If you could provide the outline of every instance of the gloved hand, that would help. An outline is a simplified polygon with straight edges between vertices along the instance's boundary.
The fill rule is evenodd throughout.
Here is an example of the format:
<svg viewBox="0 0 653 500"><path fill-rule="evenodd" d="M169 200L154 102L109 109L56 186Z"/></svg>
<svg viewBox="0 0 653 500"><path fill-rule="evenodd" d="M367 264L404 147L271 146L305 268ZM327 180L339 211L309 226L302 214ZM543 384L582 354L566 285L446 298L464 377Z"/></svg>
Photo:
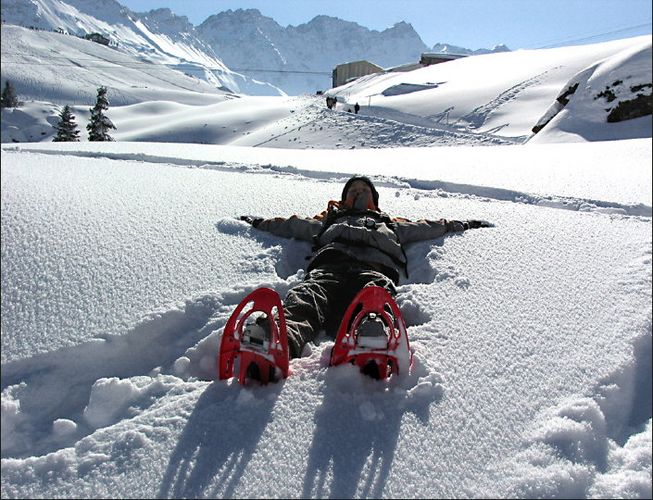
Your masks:
<svg viewBox="0 0 653 500"><path fill-rule="evenodd" d="M449 220L446 224L447 232L461 232L470 229L482 228L493 227L489 222L480 220L469 220L465 221Z"/></svg>
<svg viewBox="0 0 653 500"><path fill-rule="evenodd" d="M465 223L455 220L448 220L446 223L446 228L448 232L461 232L468 228L466 226L465 228Z"/></svg>
<svg viewBox="0 0 653 500"><path fill-rule="evenodd" d="M244 221L256 228L264 219L260 217L257 217L249 215L244 215L246 216L240 216L239 219L240 220Z"/></svg>
<svg viewBox="0 0 653 500"><path fill-rule="evenodd" d="M486 228L493 227L489 222L481 220L468 220L463 223L466 229Z"/></svg>

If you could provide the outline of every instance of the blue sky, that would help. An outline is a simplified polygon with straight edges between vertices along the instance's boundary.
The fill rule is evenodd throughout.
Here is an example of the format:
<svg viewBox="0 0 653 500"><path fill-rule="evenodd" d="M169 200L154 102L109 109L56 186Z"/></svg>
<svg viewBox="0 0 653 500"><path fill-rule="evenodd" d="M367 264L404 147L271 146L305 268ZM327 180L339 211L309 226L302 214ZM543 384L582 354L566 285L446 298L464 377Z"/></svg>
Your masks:
<svg viewBox="0 0 653 500"><path fill-rule="evenodd" d="M177 14L186 16L194 25L198 25L211 15L228 9L255 8L283 26L304 24L317 15L324 14L354 22L371 29L382 30L400 21L409 22L428 46L441 42L473 49L490 48L503 43L513 50L597 42L651 33L651 12L653 0L393 0L183 0L117 0L135 12L145 12L156 8L167 7Z"/></svg>

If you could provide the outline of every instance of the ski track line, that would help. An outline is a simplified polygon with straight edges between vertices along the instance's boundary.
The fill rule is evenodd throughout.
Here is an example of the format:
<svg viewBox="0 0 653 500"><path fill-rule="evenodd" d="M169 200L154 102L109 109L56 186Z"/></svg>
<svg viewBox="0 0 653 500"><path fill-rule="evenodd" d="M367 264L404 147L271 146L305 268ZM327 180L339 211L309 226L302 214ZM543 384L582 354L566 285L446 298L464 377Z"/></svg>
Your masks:
<svg viewBox="0 0 653 500"><path fill-rule="evenodd" d="M626 204L608 201L559 196L553 194L543 195L529 193L502 188L456 183L446 181L411 179L396 176L380 180L379 185L387 187L408 188L429 191L447 192L449 194L532 205L576 211L589 211L607 214L651 218L653 214L652 207L644 204ZM22 151L35 154L58 155L69 155L96 159L100 158L157 163L186 168L200 168L216 170L249 172L254 171L261 173L267 171L276 174L285 174L299 176L309 179L342 181L344 174L336 172L322 171L318 172L297 167L266 164L245 164L224 161L214 162L158 156L139 153L102 153L78 151L63 152L59 150L50 150L42 149L32 150L28 147L3 148L5 152Z"/></svg>
<svg viewBox="0 0 653 500"><path fill-rule="evenodd" d="M372 122L402 127L415 127L415 130L429 132L423 132L425 137L437 137L448 136L455 140L459 140L461 145L470 144L481 146L486 145L522 145L529 136L513 137L503 137L487 132L478 132L467 126L456 125L460 120L452 124L442 124L441 120L447 116L454 108L453 106L438 114L424 117L401 112L396 110L373 107L371 109L374 114L363 114L362 118L373 118ZM362 108L366 110L371 108Z"/></svg>
<svg viewBox="0 0 653 500"><path fill-rule="evenodd" d="M458 123L467 124L467 129L477 129L483 126L489 116L503 105L512 101L522 92L532 86L540 83L542 79L550 70L544 72L519 83L499 94L496 98L472 110L472 111L455 122L454 125Z"/></svg>
<svg viewBox="0 0 653 500"><path fill-rule="evenodd" d="M349 128L353 128L360 134L363 129L371 132L365 142L373 142L373 138L377 138L387 133L394 137L398 135L409 139L404 140L402 145L407 146L423 141L425 147L432 145L512 145L524 143L525 138L502 137L488 133L474 132L468 129L451 126L445 126L430 119L408 114L393 110L365 107L360 115L344 111L332 110L325 110L322 106L315 104L309 104L297 115L290 118L294 126L288 130L257 143L252 146L257 147L277 141L282 137L293 133L304 127L320 122L324 124L327 129L335 129L341 132ZM301 118L307 120L298 123ZM397 131L405 131L399 135ZM395 139L392 144L397 144Z"/></svg>

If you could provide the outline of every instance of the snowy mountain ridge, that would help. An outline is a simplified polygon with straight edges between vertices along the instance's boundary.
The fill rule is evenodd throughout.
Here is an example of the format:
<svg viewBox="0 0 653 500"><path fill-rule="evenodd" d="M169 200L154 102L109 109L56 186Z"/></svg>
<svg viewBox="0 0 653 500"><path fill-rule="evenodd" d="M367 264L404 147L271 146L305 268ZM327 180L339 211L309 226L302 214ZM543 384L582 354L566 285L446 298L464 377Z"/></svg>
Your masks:
<svg viewBox="0 0 653 500"><path fill-rule="evenodd" d="M478 55L511 51L506 45L502 44L497 45L491 49L478 49L474 50L454 45L443 43L437 43L432 47L432 52L437 53L449 54L464 55Z"/></svg>
<svg viewBox="0 0 653 500"><path fill-rule="evenodd" d="M429 50L409 23L400 22L381 32L370 30L355 23L324 15L298 26L282 27L272 19L264 16L256 9L230 10L211 16L196 28L185 16L178 16L167 8L157 9L144 13L135 13L115 0L100 2L92 0L6 0L1 5L3 23L48 30L62 30L68 33L80 35L97 32L109 37L114 48L146 61L163 64L205 80L215 86L234 92L255 95L293 95L327 89L331 86L331 70L339 63L362 59L387 67L418 61L421 53ZM491 51L484 49L473 53L483 53L507 50L502 45ZM469 49L456 48L458 53L472 53ZM433 50L447 50L445 45L436 45Z"/></svg>
<svg viewBox="0 0 653 500"><path fill-rule="evenodd" d="M272 81L293 96L309 90L327 89L331 87L331 71L337 64L364 59L384 67L389 67L419 61L420 53L429 50L409 23L401 22L381 32L365 28L355 23L328 16L318 16L305 24L283 28L271 18L262 15L257 9L240 9L235 11L230 10L210 17L197 28L202 38L208 42L228 66L245 71L258 79Z"/></svg>
<svg viewBox="0 0 653 500"><path fill-rule="evenodd" d="M228 69L210 47L197 37L194 28L184 16L176 16L167 9L156 10L145 16L134 13L114 0L99 2L92 0L72 0L65 2L58 0L10 0L2 2L2 23L51 31L55 30L73 35L82 36L96 32L109 39L111 47L117 51L145 62L164 65L205 81L216 87L234 92L270 94L278 94L282 92L268 84L254 81Z"/></svg>

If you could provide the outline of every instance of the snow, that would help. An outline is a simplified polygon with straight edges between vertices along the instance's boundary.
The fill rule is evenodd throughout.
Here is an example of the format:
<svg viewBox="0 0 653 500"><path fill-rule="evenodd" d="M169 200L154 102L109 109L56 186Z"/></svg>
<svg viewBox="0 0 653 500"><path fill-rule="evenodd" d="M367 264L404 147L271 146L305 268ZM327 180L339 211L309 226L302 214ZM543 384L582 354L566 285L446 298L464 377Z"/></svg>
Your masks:
<svg viewBox="0 0 653 500"><path fill-rule="evenodd" d="M43 123L43 110L58 109L48 97L2 113L2 498L261 497L397 497L404 498L499 497L651 498L651 115L612 125L598 119L587 99L570 104L526 144L483 130L459 127L437 129L418 125L438 88L384 97L386 101L405 98L374 115L331 111L313 96L256 98L207 94L206 106L156 98L109 107L116 143L51 143L50 139L12 142L9 133L29 135L21 124ZM400 285L397 301L406 321L415 359L412 371L382 383L362 377L353 366L327 368L332 341L324 339L290 363L291 377L274 385L241 387L235 380L217 381L215 360L222 328L239 301L258 286L269 286L283 295L301 280L309 245L259 232L236 218L240 215L281 216L319 213L353 172L373 177L384 211L411 218L485 219L494 225L408 246L409 276ZM639 67L650 83L651 69L642 63L646 48L641 37L620 42L612 60L604 44L558 49L553 65L576 59L555 82L544 79L519 106L486 98L518 137L524 135L524 115L535 123L574 77L591 66L599 84ZM522 58L515 72L492 78L493 98L506 93L522 75L548 71L542 57ZM446 67L458 72L456 61L440 65L441 78L405 73L403 82L422 85L448 80ZM451 107L465 108L485 90L449 96ZM490 55L465 58L483 71ZM314 127L292 124L296 116L312 117ZM384 138L368 133L372 125L385 128ZM206 127L203 145L189 139ZM350 84L350 96L368 91ZM608 130L611 140L591 140ZM400 141L413 133L411 147Z"/></svg>
<svg viewBox="0 0 653 500"><path fill-rule="evenodd" d="M204 93L211 93L211 87L206 82L236 91L274 95L284 94L281 90L266 82L262 83L228 69L209 47L198 38L195 29L185 17L174 16L169 10L150 11L147 17L132 12L115 1L95 2L91 0L70 1L50 0L27 1L23 0L5 0L2 4L3 26L17 25L25 28L12 27L3 33L3 62L6 48L14 56L19 52L28 59L30 64L34 62L32 50L39 50L39 45L43 44L45 49L41 54L45 67L32 67L31 73L39 71L46 75L54 76L52 71L47 71L50 65L92 66L96 69L107 60L114 60L118 52L131 61L126 66L125 73L107 72L111 79L129 76L134 88L148 88L154 81L147 76L151 70L162 75L157 84L166 89L177 84L183 89L191 86L204 87ZM80 58L71 53L76 50L72 39L91 33L102 33L111 41L110 48L93 43L87 45L80 39L85 57ZM13 35L7 33L16 29L19 37L25 37L26 26L44 31L28 34L30 50L12 51ZM127 84L122 89L128 96L132 91ZM179 82L182 72L186 77L186 82ZM57 85L48 94L56 95ZM8 78L14 78L12 67L10 75L2 75ZM129 73L140 73L138 79ZM64 77L63 88L69 87ZM61 40L67 50L61 50ZM42 83L51 83L46 79L42 79ZM169 67L180 71L169 71ZM50 33L56 30L64 33Z"/></svg>
<svg viewBox="0 0 653 500"><path fill-rule="evenodd" d="M627 74L628 79L635 79L642 73L650 72L651 44L650 36L594 44L594 50L588 51L582 46L551 49L525 50L468 57L430 66L407 73L387 73L379 77L373 76L364 82L354 82L329 92L347 100L382 111L399 111L424 117L432 122L466 126L478 132L486 132L508 137L526 137L541 115L540 106L548 106L553 100L549 91L553 88L558 90L580 70L593 64L599 67L596 71L608 73L610 64L637 69ZM426 86L415 93L415 84ZM589 140L609 140L608 136ZM483 86L477 83L482 78ZM601 85L593 88L602 90ZM589 127L576 127L581 130ZM634 59L630 64L628 58Z"/></svg>

